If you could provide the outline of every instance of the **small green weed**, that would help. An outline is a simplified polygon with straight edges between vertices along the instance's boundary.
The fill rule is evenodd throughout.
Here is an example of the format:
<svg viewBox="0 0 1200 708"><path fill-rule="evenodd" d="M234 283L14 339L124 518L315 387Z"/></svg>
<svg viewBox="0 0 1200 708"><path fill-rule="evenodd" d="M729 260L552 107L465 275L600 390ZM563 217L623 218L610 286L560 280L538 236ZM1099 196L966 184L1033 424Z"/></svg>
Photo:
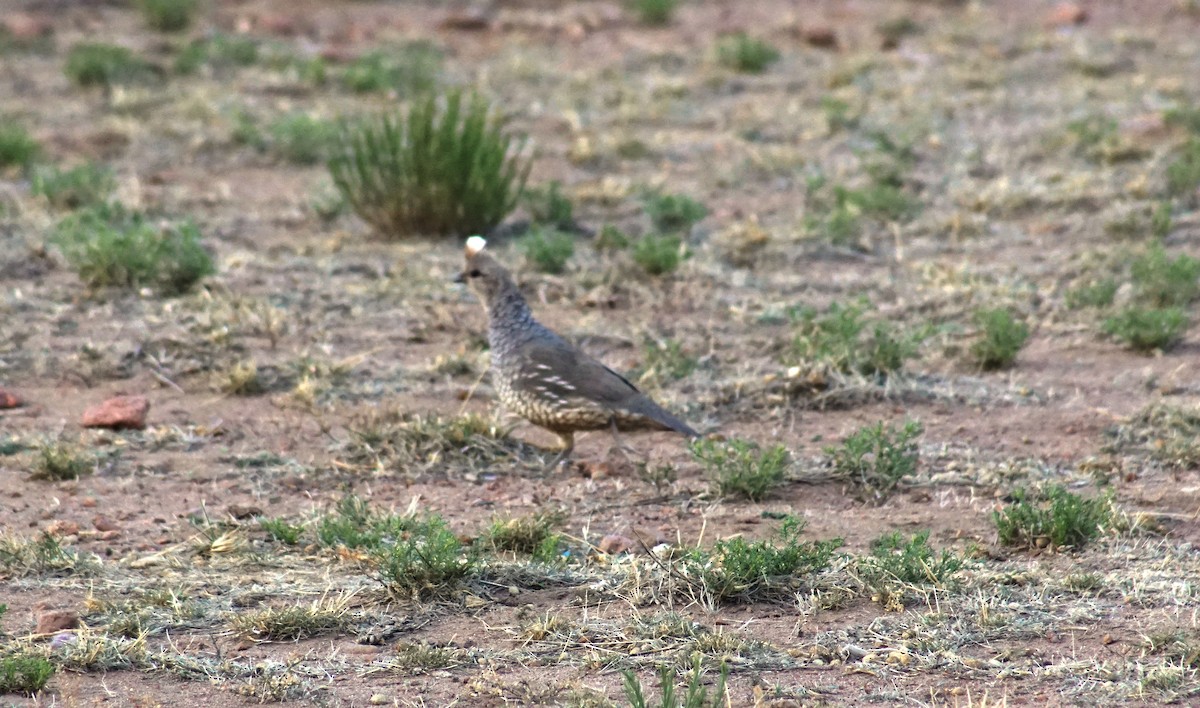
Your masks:
<svg viewBox="0 0 1200 708"><path fill-rule="evenodd" d="M720 64L735 71L745 73L763 73L768 66L780 58L780 53L775 47L759 39L751 37L745 33L740 32L725 37L719 40L716 47L717 57Z"/></svg>
<svg viewBox="0 0 1200 708"><path fill-rule="evenodd" d="M302 525L293 524L281 517L275 518L263 518L259 519L260 528L264 531L273 539L287 545L296 545L302 536L304 529Z"/></svg>
<svg viewBox="0 0 1200 708"><path fill-rule="evenodd" d="M442 61L442 52L434 45L426 41L414 41L388 52L372 52L358 58L345 68L341 75L341 82L349 90L360 93L367 93L393 90L404 98L431 92L436 88Z"/></svg>
<svg viewBox="0 0 1200 708"><path fill-rule="evenodd" d="M682 239L677 236L661 234L647 234L635 242L631 254L634 261L649 275L658 276L673 272L677 269L684 256L682 252Z"/></svg>
<svg viewBox="0 0 1200 708"><path fill-rule="evenodd" d="M396 597L417 599L450 595L462 580L473 572L478 562L474 555L440 517L434 516L414 523L409 531L393 539L388 539L373 556L376 577L385 585L390 593Z"/></svg>
<svg viewBox="0 0 1200 708"><path fill-rule="evenodd" d="M1079 285L1065 292L1065 304L1071 309L1094 308L1105 308L1112 304L1119 286L1116 280L1109 278L1105 278L1089 283Z"/></svg>
<svg viewBox="0 0 1200 708"><path fill-rule="evenodd" d="M535 560L546 562L552 562L560 558L559 553L563 538L553 530L565 520L565 515L559 512L539 512L531 515L493 520L488 530L482 540L484 547L494 552L508 552L529 555Z"/></svg>
<svg viewBox="0 0 1200 708"><path fill-rule="evenodd" d="M831 134L846 130L856 129L861 123L861 112L852 112L851 106L848 102L828 96L823 96L820 103L821 109L825 116L828 130Z"/></svg>
<svg viewBox="0 0 1200 708"><path fill-rule="evenodd" d="M919 458L919 450L916 440L924 430L918 421L909 420L899 429L881 422L864 427L845 439L840 446L829 446L824 450L829 457L835 475L852 483L858 488L865 499L880 503L888 498L903 479L916 471Z"/></svg>
<svg viewBox="0 0 1200 708"><path fill-rule="evenodd" d="M260 57L258 41L250 37L233 36L219 33L209 38L196 40L184 47L176 56L172 67L175 74L186 75L194 74L206 65L219 70L235 67L244 67L256 64Z"/></svg>
<svg viewBox="0 0 1200 708"><path fill-rule="evenodd" d="M1111 491L1094 498L1085 498L1069 492L1061 486L1052 486L1040 494L1032 495L1022 488L1013 492L1013 503L991 514L1002 544L1030 548L1042 548L1081 547L1115 524L1115 509Z"/></svg>
<svg viewBox="0 0 1200 708"><path fill-rule="evenodd" d="M1169 194L1186 198L1190 201L1196 199L1196 193L1200 186L1200 137L1192 137L1180 148L1178 158L1166 167L1167 190Z"/></svg>
<svg viewBox="0 0 1200 708"><path fill-rule="evenodd" d="M68 53L65 71L66 77L79 86L102 86L106 87L116 84L130 83L147 80L157 75L154 67L148 62L138 57L129 48L103 43L80 43L72 47Z"/></svg>
<svg viewBox="0 0 1200 708"><path fill-rule="evenodd" d="M696 358L686 353L681 342L673 339L647 339L643 346L644 358L646 363L639 380L656 379L677 380L687 377L696 369L698 362Z"/></svg>
<svg viewBox="0 0 1200 708"><path fill-rule="evenodd" d="M95 572L99 566L98 558L91 554L85 555L62 545L54 535L43 533L32 540L13 535L0 534L0 575L9 577L42 576L89 575Z"/></svg>
<svg viewBox="0 0 1200 708"><path fill-rule="evenodd" d="M434 95L418 101L401 118L384 115L375 120L343 126L339 150L328 164L335 185L358 214L381 233L395 238L413 234L458 235L489 232L513 209L524 188L531 162L513 151L521 145L505 132L499 119L492 116L488 102L476 95L464 103L460 90L449 93L442 107Z"/></svg>
<svg viewBox="0 0 1200 708"><path fill-rule="evenodd" d="M799 539L806 523L801 519L789 516L783 522L774 540L748 541L740 536L715 542L711 555L696 551L685 561L685 566L691 574L697 576L704 593L716 604L734 601L755 602L791 595L794 583L800 576L821 571L829 566L835 550L842 545L841 539L806 542Z"/></svg>
<svg viewBox="0 0 1200 708"><path fill-rule="evenodd" d="M687 233L693 225L703 219L707 214L707 208L701 203L685 195L656 193L647 193L644 198L644 209L654 228L662 233Z"/></svg>
<svg viewBox="0 0 1200 708"><path fill-rule="evenodd" d="M1135 306L1129 306L1104 320L1101 327L1104 332L1123 342L1136 351L1147 353L1167 350L1181 338L1187 327L1188 321L1185 311L1181 307L1158 308L1146 308Z"/></svg>
<svg viewBox="0 0 1200 708"><path fill-rule="evenodd" d="M662 26L669 23L674 12L681 0L627 0L628 5L642 24L650 26Z"/></svg>
<svg viewBox="0 0 1200 708"><path fill-rule="evenodd" d="M107 200L116 187L116 182L111 170L104 166L91 163L87 163L65 170L53 167L43 167L35 170L31 183L32 194L43 196L54 207L60 209L73 209L101 203Z"/></svg>
<svg viewBox="0 0 1200 708"><path fill-rule="evenodd" d="M1166 124L1180 127L1194 134L1200 135L1200 107L1185 105L1179 105L1164 112L1163 117Z"/></svg>
<svg viewBox="0 0 1200 708"><path fill-rule="evenodd" d="M330 547L344 547L350 549L376 550L383 545L386 539L396 538L412 529L416 525L411 517L379 514L372 511L366 501L351 494L340 500L332 513L321 516L315 526L317 539L323 545Z"/></svg>
<svg viewBox="0 0 1200 708"><path fill-rule="evenodd" d="M1127 422L1110 433L1117 439L1112 444L1112 450L1117 452L1134 451L1148 456L1174 470L1185 470L1200 467L1200 407L1181 407L1158 402L1147 405Z"/></svg>
<svg viewBox="0 0 1200 708"><path fill-rule="evenodd" d="M552 227L535 227L519 240L518 247L528 262L537 270L544 273L561 274L565 269L567 263L574 254L575 238L569 234Z"/></svg>
<svg viewBox="0 0 1200 708"><path fill-rule="evenodd" d="M963 560L949 550L944 550L939 554L927 544L930 532L926 530L917 533L907 540L898 532L884 535L872 541L870 563L872 567L903 583L918 585L935 585L944 583L948 578L963 567Z"/></svg>
<svg viewBox="0 0 1200 708"><path fill-rule="evenodd" d="M300 113L282 117L273 122L270 127L272 151L281 158L294 164L307 165L323 162L329 158L338 141L339 131L336 125L328 121Z"/></svg>
<svg viewBox="0 0 1200 708"><path fill-rule="evenodd" d="M216 272L212 257L201 244L198 228L190 221L162 226L151 224L142 214L128 211L119 205L103 205L66 217L57 227L53 239L82 280L90 287L137 287L150 286L167 295L182 294L203 278Z"/></svg>
<svg viewBox="0 0 1200 708"><path fill-rule="evenodd" d="M595 239L595 249L602 251L620 251L629 247L630 243L629 237L619 228L611 224L605 224L601 228Z"/></svg>
<svg viewBox="0 0 1200 708"><path fill-rule="evenodd" d="M76 479L92 472L96 461L94 456L83 451L75 444L60 440L48 440L39 445L37 456L34 460L30 478L37 480L47 480L51 481Z"/></svg>
<svg viewBox="0 0 1200 708"><path fill-rule="evenodd" d="M886 376L902 369L905 363L919 354L921 345L929 335L929 328L906 330L883 320L868 322L865 317L868 307L866 300L846 305L833 302L823 315L811 308L797 308L790 313L797 326L797 332L791 343L786 361L825 366L843 373L858 373L871 376Z"/></svg>
<svg viewBox="0 0 1200 708"><path fill-rule="evenodd" d="M971 347L970 351L973 362L984 370L995 370L1012 366L1018 353L1029 337L1029 327L1023 322L1014 318L1008 310L1003 308L979 310L975 315L976 324L980 327L980 337Z"/></svg>
<svg viewBox="0 0 1200 708"><path fill-rule="evenodd" d="M718 495L743 497L752 501L760 501L785 482L787 468L790 463L790 454L784 446L777 445L763 451L756 444L743 440L736 439L725 442L701 439L691 443L691 452L707 469L710 483Z"/></svg>
<svg viewBox="0 0 1200 708"><path fill-rule="evenodd" d="M1185 306L1200 296L1200 260L1184 254L1172 259L1167 255L1161 244L1155 243L1131 263L1131 279L1139 301L1151 307L1160 308Z"/></svg>
<svg viewBox="0 0 1200 708"><path fill-rule="evenodd" d="M0 120L0 169L16 166L27 170L38 157L41 151L41 146L28 132L25 128L9 118Z"/></svg>
<svg viewBox="0 0 1200 708"><path fill-rule="evenodd" d="M535 187L527 188L523 198L525 206L534 224L551 227L561 230L571 230L575 225L573 214L573 205L570 199L561 193L561 184L556 180L543 187Z"/></svg>
<svg viewBox="0 0 1200 708"><path fill-rule="evenodd" d="M33 695L42 690L55 672L54 665L45 658L39 655L18 653L0 658L0 694L22 694Z"/></svg>
<svg viewBox="0 0 1200 708"><path fill-rule="evenodd" d="M177 32L186 29L193 21L197 5L196 0L139 0L138 5L147 26L153 30L167 32Z"/></svg>
<svg viewBox="0 0 1200 708"><path fill-rule="evenodd" d="M701 657L697 654L692 657L692 666L686 689L682 696L676 696L676 670L672 665L664 664L658 668L661 697L656 701L648 701L640 680L632 670L627 669L623 671L623 689L626 700L631 708L719 708L726 704L726 684L729 671L727 665L722 661L719 678L710 697L709 689L703 685Z"/></svg>

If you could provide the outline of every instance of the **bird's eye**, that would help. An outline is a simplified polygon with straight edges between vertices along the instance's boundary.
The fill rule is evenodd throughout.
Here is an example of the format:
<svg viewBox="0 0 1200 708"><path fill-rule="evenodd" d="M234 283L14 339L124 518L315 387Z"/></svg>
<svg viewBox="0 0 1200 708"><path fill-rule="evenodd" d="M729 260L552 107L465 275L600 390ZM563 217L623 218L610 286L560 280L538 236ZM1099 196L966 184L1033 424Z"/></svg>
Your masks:
<svg viewBox="0 0 1200 708"><path fill-rule="evenodd" d="M481 276L481 271L478 269L473 269L468 272L468 277L474 278Z"/></svg>

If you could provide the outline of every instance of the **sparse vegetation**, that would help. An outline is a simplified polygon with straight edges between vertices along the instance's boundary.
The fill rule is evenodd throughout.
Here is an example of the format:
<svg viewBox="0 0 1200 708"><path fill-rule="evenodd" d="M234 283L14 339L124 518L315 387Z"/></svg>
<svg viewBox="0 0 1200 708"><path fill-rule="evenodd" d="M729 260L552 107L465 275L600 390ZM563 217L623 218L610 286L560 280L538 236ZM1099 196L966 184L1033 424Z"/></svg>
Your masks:
<svg viewBox="0 0 1200 708"><path fill-rule="evenodd" d="M66 170L52 167L43 167L35 170L31 182L31 190L33 194L43 196L54 207L60 209L73 209L101 203L107 200L117 185L111 171L106 167L92 163L86 163Z"/></svg>
<svg viewBox="0 0 1200 708"><path fill-rule="evenodd" d="M681 0L627 0L627 4L642 24L652 26L661 26L669 23L675 10Z"/></svg>
<svg viewBox="0 0 1200 708"><path fill-rule="evenodd" d="M266 609L235 615L230 622L231 628L236 634L255 641L295 641L340 632L347 627L349 619L345 603L317 601L309 605L298 605Z"/></svg>
<svg viewBox="0 0 1200 708"><path fill-rule="evenodd" d="M433 44L423 41L413 41L391 51L371 52L353 61L341 72L341 82L349 90L361 93L388 91L394 91L405 99L433 91L436 87L443 54Z"/></svg>
<svg viewBox="0 0 1200 708"><path fill-rule="evenodd" d="M561 185L556 179L544 186L527 188L524 193L523 198L526 207L534 224L565 231L574 228L575 224L573 213L575 209L570 199L561 192Z"/></svg>
<svg viewBox="0 0 1200 708"><path fill-rule="evenodd" d="M624 694L630 708L717 708L725 704L726 684L729 672L727 666L722 662L719 678L710 697L709 690L703 683L702 674L702 663L699 656L694 656L685 691L682 696L676 696L676 671L673 666L665 664L659 667L660 695L657 701L647 701L645 690L636 674L628 669L623 672L624 681L623 686Z"/></svg>
<svg viewBox="0 0 1200 708"><path fill-rule="evenodd" d="M1173 258L1169 257L1161 245L1155 243L1131 263L1131 279L1139 301L1150 307L1159 308L1182 307L1197 299L1200 294L1200 260L1183 254Z"/></svg>
<svg viewBox="0 0 1200 708"><path fill-rule="evenodd" d="M99 86L107 87L112 85L142 81L155 76L155 70L147 61L138 57L129 48L103 43L81 43L74 46L69 52L65 69L66 76L74 83L82 87Z"/></svg>
<svg viewBox="0 0 1200 708"><path fill-rule="evenodd" d="M1136 351L1147 352L1166 350L1180 339L1187 326L1187 317L1183 309L1178 307L1160 308L1148 308L1129 306L1104 320L1102 327L1104 332L1123 342Z"/></svg>
<svg viewBox="0 0 1200 708"><path fill-rule="evenodd" d="M1183 197L1190 201L1196 201L1196 193L1200 188L1200 137L1190 137L1178 151L1178 156L1166 169L1167 190L1171 195Z"/></svg>
<svg viewBox="0 0 1200 708"><path fill-rule="evenodd" d="M28 132L24 127L11 118L3 118L0 122L0 169L12 167L29 168L40 154L41 146Z"/></svg>
<svg viewBox="0 0 1200 708"><path fill-rule="evenodd" d="M744 440L734 440L723 442L702 439L692 442L691 452L706 468L710 483L718 495L743 497L752 501L759 501L783 484L791 456L784 446L776 445L766 450L760 450L757 445Z"/></svg>
<svg viewBox="0 0 1200 708"><path fill-rule="evenodd" d="M195 40L182 48L176 56L172 68L175 74L190 75L197 72L206 65L215 70L222 70L233 67L244 67L256 64L260 59L259 43L253 38L217 33L211 37Z"/></svg>
<svg viewBox="0 0 1200 708"><path fill-rule="evenodd" d="M272 151L287 162L303 165L315 164L327 160L338 140L338 129L336 125L328 121L305 114L295 114L278 118L270 127Z"/></svg>
<svg viewBox="0 0 1200 708"><path fill-rule="evenodd" d="M886 534L871 542L871 554L867 559L869 567L901 583L920 585L941 584L963 567L963 560L949 550L942 550L939 555L928 543L930 531L920 531L907 540L899 533Z"/></svg>
<svg viewBox="0 0 1200 708"><path fill-rule="evenodd" d="M201 244L198 228L190 221L162 226L153 224L143 215L114 204L96 207L66 217L57 227L53 240L82 281L90 287L152 287L167 295L179 294L187 291L200 280L216 271L212 257Z"/></svg>
<svg viewBox="0 0 1200 708"><path fill-rule="evenodd" d="M1012 503L992 513L992 519L1002 544L1030 548L1045 548L1080 547L1107 530L1112 530L1116 518L1111 492L1092 498L1086 498L1072 493L1060 486L1052 486L1040 493L1032 493L1021 488L1012 493Z"/></svg>
<svg viewBox="0 0 1200 708"><path fill-rule="evenodd" d="M32 479L53 481L75 479L91 472L95 464L94 456L85 453L75 444L60 439L44 441L38 448L38 453L31 474Z"/></svg>
<svg viewBox="0 0 1200 708"><path fill-rule="evenodd" d="M900 371L906 362L917 355L923 342L929 333L928 329L904 330L881 319L871 322L866 319L868 304L864 301L850 304L832 303L823 315L812 308L796 308L790 312L797 331L784 361L818 368L825 367L833 371L883 377Z"/></svg>
<svg viewBox="0 0 1200 708"><path fill-rule="evenodd" d="M197 7L196 0L138 0L138 5L147 26L154 30L166 32L176 32L184 30L192 23Z"/></svg>
<svg viewBox="0 0 1200 708"><path fill-rule="evenodd" d="M974 317L980 329L980 337L971 347L971 358L983 370L995 370L1012 366L1018 353L1029 337L1029 328L1025 323L1014 318L1011 312L1003 308L979 310Z"/></svg>
<svg viewBox="0 0 1200 708"><path fill-rule="evenodd" d="M304 527L290 522L283 518L263 518L259 520L260 527L273 539L287 545L296 545L299 541L304 531Z"/></svg>
<svg viewBox="0 0 1200 708"><path fill-rule="evenodd" d="M540 512L525 516L494 519L482 540L485 547L494 552L507 552L531 556L536 561L551 562L559 559L559 553L563 538L553 530L564 521L566 515L556 512Z"/></svg>
<svg viewBox="0 0 1200 708"><path fill-rule="evenodd" d="M514 208L527 178L530 163L516 154L520 144L507 134L485 100L475 95L464 102L462 92L450 92L440 108L436 96L416 101L403 117L383 115L374 120L344 125L338 151L328 164L335 184L355 212L382 234L395 238L418 234L439 236L489 232Z"/></svg>
<svg viewBox="0 0 1200 708"><path fill-rule="evenodd" d="M707 208L702 204L685 195L653 192L644 196L644 209L653 226L657 231L665 233L686 233L698 222L707 215Z"/></svg>
<svg viewBox="0 0 1200 708"><path fill-rule="evenodd" d="M658 276L673 272L677 269L683 258L682 249L682 240L675 236L656 234L649 234L641 238L634 243L632 251L632 256L635 262L649 275Z"/></svg>
<svg viewBox="0 0 1200 708"><path fill-rule="evenodd" d="M575 240L573 236L555 228L536 227L520 239L519 247L527 261L538 271L551 274L560 274L565 270L567 263L574 254Z"/></svg>
<svg viewBox="0 0 1200 708"><path fill-rule="evenodd" d="M54 666L45 658L39 655L18 653L0 658L0 694L22 694L33 695L42 690L54 673Z"/></svg>
<svg viewBox="0 0 1200 708"><path fill-rule="evenodd" d="M672 381L686 378L696 369L698 362L696 358L685 352L682 343L673 339L656 340L647 338L643 348L646 363L639 380L656 379Z"/></svg>
<svg viewBox="0 0 1200 708"><path fill-rule="evenodd" d="M446 596L456 591L460 581L475 570L476 560L469 548L465 546L441 518L431 517L416 522L402 535L383 544L375 553L372 560L376 576L394 596L401 598L420 598Z"/></svg>
<svg viewBox="0 0 1200 708"><path fill-rule="evenodd" d="M0 534L0 577L50 576L65 575L90 575L98 569L99 563L94 555L84 554L62 545L56 537L48 533L43 533L33 540L14 535Z"/></svg>
<svg viewBox="0 0 1200 708"><path fill-rule="evenodd" d="M919 449L916 441L923 431L921 423L909 420L899 429L881 422L862 428L845 439L840 446L830 446L825 449L836 477L846 480L855 485L865 499L879 503L887 499L895 490L902 480L915 472L919 459Z"/></svg>
<svg viewBox="0 0 1200 708"><path fill-rule="evenodd" d="M720 63L724 66L735 71L746 73L762 73L773 63L781 57L779 51L764 41L750 36L743 32L739 32L722 38L717 45L717 56Z"/></svg>

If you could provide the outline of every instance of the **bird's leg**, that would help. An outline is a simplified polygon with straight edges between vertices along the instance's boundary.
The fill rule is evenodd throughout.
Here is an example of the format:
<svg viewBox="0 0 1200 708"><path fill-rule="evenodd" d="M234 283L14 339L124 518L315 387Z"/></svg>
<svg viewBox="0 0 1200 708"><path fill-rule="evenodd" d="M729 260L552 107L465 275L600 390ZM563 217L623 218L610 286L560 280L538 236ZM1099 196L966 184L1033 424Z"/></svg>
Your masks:
<svg viewBox="0 0 1200 708"><path fill-rule="evenodd" d="M574 447L574 436L573 432L559 432L557 434L562 445L562 449L545 468L545 472L550 472L556 469L560 464L568 459Z"/></svg>
<svg viewBox="0 0 1200 708"><path fill-rule="evenodd" d="M629 453L637 451L631 446L625 444L619 434L616 418L612 417L610 420L611 430L616 448L630 465L634 463L630 460Z"/></svg>

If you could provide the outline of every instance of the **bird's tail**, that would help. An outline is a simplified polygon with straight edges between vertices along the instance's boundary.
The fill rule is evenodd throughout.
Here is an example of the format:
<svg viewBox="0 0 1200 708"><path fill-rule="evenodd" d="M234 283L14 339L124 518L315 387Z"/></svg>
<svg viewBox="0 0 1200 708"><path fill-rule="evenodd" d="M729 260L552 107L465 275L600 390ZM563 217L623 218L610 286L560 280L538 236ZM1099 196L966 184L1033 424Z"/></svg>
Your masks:
<svg viewBox="0 0 1200 708"><path fill-rule="evenodd" d="M645 396L639 396L626 408L632 413L643 416L663 426L663 430L671 430L692 438L700 437L700 435L686 423L670 413Z"/></svg>

